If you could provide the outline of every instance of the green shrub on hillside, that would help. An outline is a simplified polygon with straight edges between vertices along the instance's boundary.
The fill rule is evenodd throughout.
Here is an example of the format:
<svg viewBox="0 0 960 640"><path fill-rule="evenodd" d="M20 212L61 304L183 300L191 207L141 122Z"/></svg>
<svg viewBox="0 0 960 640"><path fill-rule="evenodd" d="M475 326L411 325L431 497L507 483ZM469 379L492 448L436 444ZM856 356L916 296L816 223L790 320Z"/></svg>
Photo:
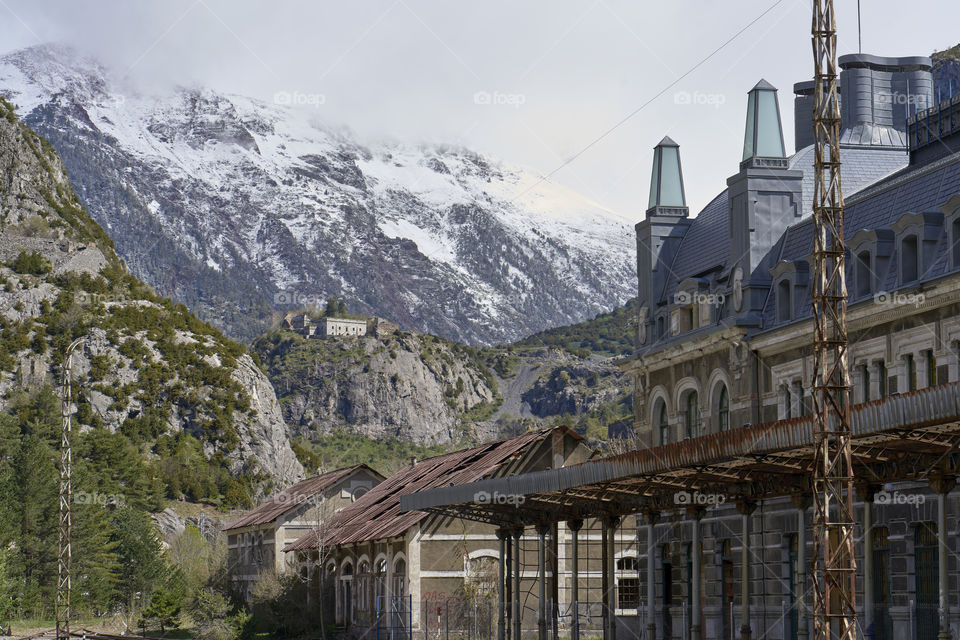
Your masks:
<svg viewBox="0 0 960 640"><path fill-rule="evenodd" d="M42 275L49 273L52 269L52 264L48 259L38 252L24 250L20 252L16 258L8 262L8 266L14 271L19 274Z"/></svg>

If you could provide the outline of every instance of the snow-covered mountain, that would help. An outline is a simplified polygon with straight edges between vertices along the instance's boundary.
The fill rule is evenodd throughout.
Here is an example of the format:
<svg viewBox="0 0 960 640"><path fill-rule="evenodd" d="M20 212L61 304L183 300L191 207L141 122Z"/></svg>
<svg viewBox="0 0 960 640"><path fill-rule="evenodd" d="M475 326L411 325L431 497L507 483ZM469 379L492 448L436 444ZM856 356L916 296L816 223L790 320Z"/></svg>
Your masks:
<svg viewBox="0 0 960 640"><path fill-rule="evenodd" d="M500 163L462 148L395 144L362 145L340 129L313 120L301 110L208 90L182 89L159 96L124 90L105 68L69 49L42 45L0 57L0 93L17 105L18 114L60 152L75 190L91 214L110 234L120 255L135 274L235 337L248 340L262 331L274 310L292 309L306 301L342 296L351 310L393 318L403 327L472 343L506 342L552 326L575 322L622 303L635 292L635 249L630 221L529 170Z"/></svg>

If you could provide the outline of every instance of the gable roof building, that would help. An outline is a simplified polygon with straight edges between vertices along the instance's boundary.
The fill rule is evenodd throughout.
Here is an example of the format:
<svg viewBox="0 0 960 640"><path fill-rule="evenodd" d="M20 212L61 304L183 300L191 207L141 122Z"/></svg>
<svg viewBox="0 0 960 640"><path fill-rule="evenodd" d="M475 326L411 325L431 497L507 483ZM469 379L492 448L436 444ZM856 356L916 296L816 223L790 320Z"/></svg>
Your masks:
<svg viewBox="0 0 960 640"><path fill-rule="evenodd" d="M292 566L284 562L283 547L315 527L320 513L334 513L350 505L383 480L383 476L366 465L360 464L320 474L302 481L276 494L230 523L225 529L228 546L228 559L237 591L249 598L251 589L263 572L271 570L279 574L287 572Z"/></svg>

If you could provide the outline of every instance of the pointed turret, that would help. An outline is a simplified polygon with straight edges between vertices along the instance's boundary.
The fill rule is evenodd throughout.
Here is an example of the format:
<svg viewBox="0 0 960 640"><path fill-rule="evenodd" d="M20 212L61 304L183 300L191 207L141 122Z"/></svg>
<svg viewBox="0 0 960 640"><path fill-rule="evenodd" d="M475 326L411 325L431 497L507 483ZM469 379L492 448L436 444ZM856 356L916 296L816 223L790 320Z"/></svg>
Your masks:
<svg viewBox="0 0 960 640"><path fill-rule="evenodd" d="M660 207L675 208L681 208L686 207L685 196L679 152L679 145L668 136L665 136L654 149L654 156L651 179L648 209L652 209Z"/></svg>
<svg viewBox="0 0 960 640"><path fill-rule="evenodd" d="M746 161L755 158L785 158L785 150L777 94L777 89L765 80L761 80L748 94L748 107L742 160Z"/></svg>
<svg viewBox="0 0 960 640"><path fill-rule="evenodd" d="M636 225L637 243L639 310L647 329L639 334L645 336L653 335L653 324L655 320L652 312L659 303L658 296L662 291L677 249L691 222L686 204L678 144L669 137L664 137L654 148L654 154L649 197L645 219Z"/></svg>
<svg viewBox="0 0 960 640"><path fill-rule="evenodd" d="M732 305L728 312L738 315L736 322L743 326L760 326L760 312L770 288L771 277L769 271L774 265L761 264L788 226L800 220L802 201L802 171L790 169L785 153L776 88L762 79L749 93L743 156L739 172L728 180L728 223L730 234L728 269L732 281L741 280L733 289L741 291L743 296L734 296L740 303Z"/></svg>

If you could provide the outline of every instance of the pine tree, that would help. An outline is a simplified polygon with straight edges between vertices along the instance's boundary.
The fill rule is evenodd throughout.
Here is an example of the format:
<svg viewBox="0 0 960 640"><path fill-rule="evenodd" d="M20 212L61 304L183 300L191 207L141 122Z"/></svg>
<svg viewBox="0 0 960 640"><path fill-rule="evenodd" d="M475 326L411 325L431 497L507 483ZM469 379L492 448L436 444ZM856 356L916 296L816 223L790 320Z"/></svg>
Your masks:
<svg viewBox="0 0 960 640"><path fill-rule="evenodd" d="M16 521L21 523L16 542L15 571L23 576L22 606L25 614L32 617L37 617L43 614L53 597L57 567L57 520L59 475L54 464L55 454L54 450L32 433L24 436L13 462L16 480L16 503L19 508Z"/></svg>
<svg viewBox="0 0 960 640"><path fill-rule="evenodd" d="M155 620L160 627L162 635L166 631L166 627L176 625L179 617L181 608L179 600L166 588L161 588L154 591L149 604L143 611L143 619L146 621Z"/></svg>
<svg viewBox="0 0 960 640"><path fill-rule="evenodd" d="M119 566L119 593L122 602L132 609L135 605L138 593L145 600L157 589L163 586L168 576L169 571L164 560L162 543L150 518L146 513L129 507L119 507L113 513L112 521L114 550Z"/></svg>

